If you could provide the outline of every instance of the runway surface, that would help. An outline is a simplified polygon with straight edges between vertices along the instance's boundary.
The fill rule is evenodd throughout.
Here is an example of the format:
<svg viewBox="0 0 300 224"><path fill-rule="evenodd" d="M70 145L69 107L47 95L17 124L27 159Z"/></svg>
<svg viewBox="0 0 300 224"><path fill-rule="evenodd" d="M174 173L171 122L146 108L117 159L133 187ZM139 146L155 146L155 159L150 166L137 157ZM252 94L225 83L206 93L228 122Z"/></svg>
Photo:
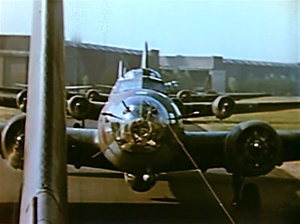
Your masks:
<svg viewBox="0 0 300 224"><path fill-rule="evenodd" d="M77 170L69 165L68 170L73 175L68 177L69 223L76 223L231 223L201 179L198 171L171 173L167 175L165 181L158 181L154 188L145 193L139 193L133 192L124 180L119 178L97 177L99 173L108 172L103 170L84 168ZM246 179L246 183L253 183L258 186L261 203L261 207L256 209L243 207L234 208L231 204L233 196L231 185L231 176L222 169L209 170L205 175L214 190L224 206L236 223L300 223L300 180L300 162L290 162L273 170L270 174L263 177ZM23 172L14 170L7 165L4 160L0 159L0 223L17 223L20 190ZM9 111L3 118L7 119L13 112ZM87 126L93 126L93 123L88 123Z"/></svg>
<svg viewBox="0 0 300 224"><path fill-rule="evenodd" d="M100 178L96 177L68 176L69 219L70 223L188 223L229 223L229 221L207 189L202 183L200 176L197 171L186 172L172 173L167 177L168 181L159 181L153 189L145 193L137 193L132 191L123 179ZM300 221L298 212L300 208L299 203L300 181L286 172L287 169L277 168L265 177L255 178L248 178L247 182L255 183L259 188L261 199L261 211L254 211L250 209L236 208L231 207L232 193L230 176L221 169L216 169L208 172L206 176L211 185L230 214L237 223L296 223ZM1 159L0 164L1 185L0 190L0 223L17 223L19 192L21 184L22 172L10 169ZM92 173L107 172L102 170L88 169L77 170L69 166L69 171L73 173ZM299 164L293 163L289 165L299 168Z"/></svg>

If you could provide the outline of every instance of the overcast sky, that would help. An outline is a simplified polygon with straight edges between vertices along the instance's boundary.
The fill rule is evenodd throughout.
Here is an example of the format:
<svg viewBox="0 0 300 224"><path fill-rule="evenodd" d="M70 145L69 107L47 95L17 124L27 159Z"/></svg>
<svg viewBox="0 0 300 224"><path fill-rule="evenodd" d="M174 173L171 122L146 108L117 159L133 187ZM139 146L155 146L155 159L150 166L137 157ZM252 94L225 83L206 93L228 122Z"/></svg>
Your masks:
<svg viewBox="0 0 300 224"><path fill-rule="evenodd" d="M85 42L102 44L137 49L142 49L144 42L148 41L150 48L159 49L161 55L180 55L203 56L219 55L228 58L255 60L279 62L300 62L300 5L299 0L230 0L209 1L199 0L101 0L67 0L65 4L66 39L77 37ZM31 34L32 6L33 0L0 0L0 34Z"/></svg>

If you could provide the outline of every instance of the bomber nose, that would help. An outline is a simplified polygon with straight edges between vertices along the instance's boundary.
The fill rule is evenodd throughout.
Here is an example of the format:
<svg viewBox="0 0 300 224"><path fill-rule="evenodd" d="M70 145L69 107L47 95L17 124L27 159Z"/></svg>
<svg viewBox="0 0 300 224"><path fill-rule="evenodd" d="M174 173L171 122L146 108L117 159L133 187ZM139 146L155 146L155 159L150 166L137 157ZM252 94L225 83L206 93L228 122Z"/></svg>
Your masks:
<svg viewBox="0 0 300 224"><path fill-rule="evenodd" d="M138 118L129 124L125 126L120 138L118 138L118 143L121 149L125 151L132 152L151 152L156 150L160 145L160 141L163 134L163 130L164 128L162 124L158 122L154 122L140 118Z"/></svg>
<svg viewBox="0 0 300 224"><path fill-rule="evenodd" d="M148 142L148 141L150 138L153 131L153 127L152 122L141 119L136 119L138 120L133 121L130 126L130 131L133 138L136 144L146 145Z"/></svg>

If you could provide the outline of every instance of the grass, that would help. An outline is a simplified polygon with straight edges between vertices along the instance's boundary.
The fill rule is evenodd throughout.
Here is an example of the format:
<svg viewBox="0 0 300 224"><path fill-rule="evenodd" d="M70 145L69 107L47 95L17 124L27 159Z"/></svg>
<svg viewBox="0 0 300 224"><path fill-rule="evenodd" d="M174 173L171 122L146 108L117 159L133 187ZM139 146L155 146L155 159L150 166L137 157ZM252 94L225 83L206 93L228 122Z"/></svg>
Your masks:
<svg viewBox="0 0 300 224"><path fill-rule="evenodd" d="M267 112L247 114L233 115L229 118L222 121L214 117L205 117L191 120L199 124L206 129L211 130L229 130L238 123L243 121L252 120L261 120L265 121L269 123L276 129L291 130L300 129L300 109L294 109L290 110L281 111L273 112Z"/></svg>

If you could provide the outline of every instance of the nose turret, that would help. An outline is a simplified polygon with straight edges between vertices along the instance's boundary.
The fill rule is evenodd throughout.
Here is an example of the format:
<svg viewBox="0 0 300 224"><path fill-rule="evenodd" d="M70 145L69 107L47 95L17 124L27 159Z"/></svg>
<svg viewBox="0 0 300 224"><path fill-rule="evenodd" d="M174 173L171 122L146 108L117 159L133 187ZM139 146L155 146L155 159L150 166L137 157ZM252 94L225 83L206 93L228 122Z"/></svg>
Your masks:
<svg viewBox="0 0 300 224"><path fill-rule="evenodd" d="M160 147L161 143L161 138L168 123L169 123L168 114L164 107L161 103L154 99L148 96L144 97L136 96L128 100L122 102L124 109L122 113L122 120L114 124L115 127L113 128L114 134L115 139L120 149L129 152L151 152L156 150Z"/></svg>
<svg viewBox="0 0 300 224"><path fill-rule="evenodd" d="M173 158L173 148L172 135L169 128L174 128L178 123L172 119L176 116L176 112L172 107L171 102L164 95L153 91L145 90L138 90L125 92L117 96L106 105L99 119L100 148L107 159L118 168L132 174L152 174L166 168Z"/></svg>
<svg viewBox="0 0 300 224"><path fill-rule="evenodd" d="M121 150L132 152L151 152L157 150L160 146L160 141L163 134L164 127L165 125L154 121L150 121L142 118L138 118L134 120L123 126L123 131L122 129L120 133L116 140Z"/></svg>

